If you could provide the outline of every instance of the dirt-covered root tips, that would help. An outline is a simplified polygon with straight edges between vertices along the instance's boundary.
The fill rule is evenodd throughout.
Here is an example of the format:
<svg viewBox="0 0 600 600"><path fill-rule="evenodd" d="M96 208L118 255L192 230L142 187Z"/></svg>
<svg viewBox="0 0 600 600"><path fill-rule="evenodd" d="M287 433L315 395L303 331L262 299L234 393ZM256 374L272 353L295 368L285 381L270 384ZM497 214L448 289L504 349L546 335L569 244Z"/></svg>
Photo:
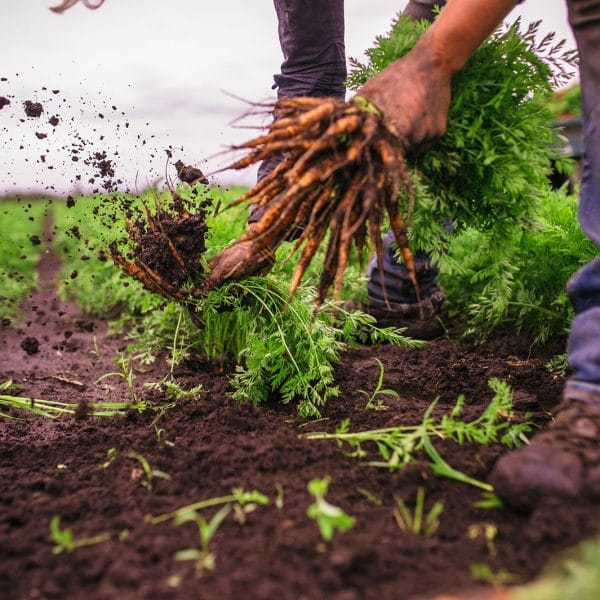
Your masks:
<svg viewBox="0 0 600 600"><path fill-rule="evenodd" d="M294 231L302 231L293 250L300 253L289 292L293 294L320 245L329 233L321 279L318 288L317 304L322 303L330 287L334 287L334 296L339 298L352 244L356 245L361 262L367 241L381 261L381 226L386 213L413 283L417 287L413 257L408 242L405 221L398 208L398 194L403 189L407 195L409 207L412 202L412 189L405 169L402 145L387 129L379 112L361 98L348 102L329 98L296 97L279 100L274 106L275 119L264 134L237 146L234 150L245 150L247 154L226 168L239 169L275 156L282 158L280 165L230 206L248 202L258 208L263 207L262 217L236 243L251 242L249 247L253 253L276 247Z"/></svg>
<svg viewBox="0 0 600 600"><path fill-rule="evenodd" d="M206 223L206 212L203 205L192 214L183 205L181 198L173 191L167 203L156 203L156 210L153 215L145 205L142 215L135 221L131 219L127 220L128 247L126 251L121 250L115 241L109 245L110 254L114 262L128 275L136 279L152 292L168 298L179 299L200 295L199 288L195 287L204 277L204 264L201 260L206 250L205 239L208 229Z"/></svg>

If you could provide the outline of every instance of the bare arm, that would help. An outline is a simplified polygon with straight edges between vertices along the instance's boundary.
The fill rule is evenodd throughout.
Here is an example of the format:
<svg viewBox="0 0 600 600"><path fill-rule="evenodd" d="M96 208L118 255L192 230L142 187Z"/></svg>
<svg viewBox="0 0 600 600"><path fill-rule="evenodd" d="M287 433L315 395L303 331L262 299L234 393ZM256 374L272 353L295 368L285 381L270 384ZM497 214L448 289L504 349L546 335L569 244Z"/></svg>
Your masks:
<svg viewBox="0 0 600 600"><path fill-rule="evenodd" d="M443 10L412 51L403 58L393 63L366 83L357 93L370 101L381 110L390 129L406 147L407 151L424 149L445 132L450 98L451 77L461 69L474 51L497 26L516 4L518 0L449 0Z"/></svg>

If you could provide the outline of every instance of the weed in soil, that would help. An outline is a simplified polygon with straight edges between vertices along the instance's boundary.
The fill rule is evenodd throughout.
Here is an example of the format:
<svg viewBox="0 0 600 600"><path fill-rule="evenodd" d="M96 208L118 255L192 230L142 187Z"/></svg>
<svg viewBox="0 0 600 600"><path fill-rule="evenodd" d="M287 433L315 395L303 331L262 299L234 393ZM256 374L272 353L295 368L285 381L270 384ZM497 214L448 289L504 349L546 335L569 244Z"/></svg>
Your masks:
<svg viewBox="0 0 600 600"><path fill-rule="evenodd" d="M327 542L331 541L336 531L343 532L348 531L354 527L355 519L349 515L341 508L332 504L326 500L330 481L330 476L318 479L314 479L309 482L307 488L310 494L314 497L315 501L307 508L307 513L308 517L316 521L318 525L321 536Z"/></svg>

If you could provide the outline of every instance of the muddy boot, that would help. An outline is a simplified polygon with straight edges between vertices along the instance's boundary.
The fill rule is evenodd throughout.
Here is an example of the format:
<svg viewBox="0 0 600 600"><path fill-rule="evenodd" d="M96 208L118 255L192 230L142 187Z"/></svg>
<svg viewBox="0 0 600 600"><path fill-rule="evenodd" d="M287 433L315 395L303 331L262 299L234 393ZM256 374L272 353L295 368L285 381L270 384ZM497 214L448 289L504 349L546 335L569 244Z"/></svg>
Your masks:
<svg viewBox="0 0 600 600"><path fill-rule="evenodd" d="M437 269L431 264L428 254L420 252L415 255L415 268L419 285L420 299L409 278L406 266L396 260L395 256L393 235L390 231L383 239L383 273L380 272L376 257L372 260L368 268L367 301L353 306L375 317L380 327L393 327L405 329L404 334L414 339L431 340L443 335L444 329L438 314L445 298L437 283Z"/></svg>
<svg viewBox="0 0 600 600"><path fill-rule="evenodd" d="M490 480L497 494L511 506L522 509L532 509L542 497L555 496L575 498L580 497L600 498L600 393L594 401L585 401L566 398L557 409L554 420L547 429L535 436L530 444L504 455L497 463L491 475Z"/></svg>

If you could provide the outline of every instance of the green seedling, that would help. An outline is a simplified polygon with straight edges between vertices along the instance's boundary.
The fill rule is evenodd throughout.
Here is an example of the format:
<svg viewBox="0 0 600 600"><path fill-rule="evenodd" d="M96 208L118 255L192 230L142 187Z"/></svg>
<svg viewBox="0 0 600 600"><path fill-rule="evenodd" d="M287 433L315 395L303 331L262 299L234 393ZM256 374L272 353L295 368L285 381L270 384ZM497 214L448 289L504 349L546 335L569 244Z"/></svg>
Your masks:
<svg viewBox="0 0 600 600"><path fill-rule="evenodd" d="M524 441L524 431L529 430L532 425L526 420L522 422L518 421L512 411L512 391L505 382L492 378L488 384L495 392L495 396L481 415L473 421L467 423L457 419L465 399L459 398L451 414L443 416L439 422L431 416L438 400L433 401L426 411L422 422L417 425L408 425L357 432L351 432L349 419L344 419L334 433L315 432L299 435L305 439L334 439L339 445L346 444L353 449L347 455L362 459L368 457L367 444L375 446L382 460L367 461L365 465L396 470L401 469L414 460L417 452L423 450L427 453L435 474L462 482L479 488L490 493L494 490L491 485L472 478L448 465L433 445L432 438L449 439L458 443L470 442L487 444L498 441L510 447L517 446Z"/></svg>
<svg viewBox="0 0 600 600"><path fill-rule="evenodd" d="M97 337L95 334L93 337L93 349L89 352L98 358L100 358L100 351L98 342Z"/></svg>
<svg viewBox="0 0 600 600"><path fill-rule="evenodd" d="M50 537L56 544L52 550L52 554L60 554L64 552L70 553L79 548L94 545L108 541L111 537L111 533L104 533L87 538L75 539L72 530L66 528L61 530L60 523L60 516L54 515L50 522Z"/></svg>
<svg viewBox="0 0 600 600"><path fill-rule="evenodd" d="M356 491L366 498L368 502L376 506L383 506L383 501L380 496L364 488L360 487L356 487Z"/></svg>
<svg viewBox="0 0 600 600"><path fill-rule="evenodd" d="M107 459L101 466L104 469L108 468L116 458L118 453L117 449L115 448L111 448L108 450L106 455Z"/></svg>
<svg viewBox="0 0 600 600"><path fill-rule="evenodd" d="M284 504L284 490L283 486L279 483L278 482L275 484L276 492L275 505L277 509L281 510L283 508Z"/></svg>
<svg viewBox="0 0 600 600"><path fill-rule="evenodd" d="M563 377L567 375L569 369L568 358L566 353L564 354L559 354L555 356L545 364L546 369L553 374L558 375Z"/></svg>
<svg viewBox="0 0 600 600"><path fill-rule="evenodd" d="M193 522L197 525L200 546L199 549L186 549L177 552L174 557L176 561L195 561L196 572L199 574L206 570L213 570L215 566L215 554L209 550L210 543L219 527L227 516L231 510L231 505L227 504L220 508L214 516L208 521L196 511L192 510L180 514L173 520L177 526L188 522Z"/></svg>
<svg viewBox="0 0 600 600"><path fill-rule="evenodd" d="M367 400L367 404L365 405L365 409L370 409L379 411L382 410L387 410L389 407L385 405L382 396L387 396L398 399L400 398L399 394L393 389L383 389L384 369L384 365L377 357L375 360L379 368L379 374L377 383L374 391L370 394L363 390L359 390L360 393L366 396Z"/></svg>
<svg viewBox="0 0 600 600"><path fill-rule="evenodd" d="M476 539L479 537L484 537L488 553L491 557L495 557L497 555L497 551L494 542L496 536L498 531L496 526L492 523L484 523L480 524L470 525L467 532L468 539Z"/></svg>
<svg viewBox="0 0 600 600"><path fill-rule="evenodd" d="M503 502L495 493L487 491L483 491L481 495L481 499L473 504L474 508L482 509L486 510L503 508Z"/></svg>
<svg viewBox="0 0 600 600"><path fill-rule="evenodd" d="M329 503L325 498L327 494L330 481L330 477L326 477L322 479L314 479L309 482L307 487L310 494L315 498L315 502L310 505L307 510L308 517L317 521L321 537L326 541L331 541L336 530L343 532L351 529L354 525L355 519L347 514L340 508Z"/></svg>
<svg viewBox="0 0 600 600"><path fill-rule="evenodd" d="M129 452L127 456L139 462L140 465L145 476L145 480L140 481L142 485L150 492L153 488L154 479L159 478L167 480L171 479L170 475L160 470L153 469L150 465L148 461L143 455L136 452Z"/></svg>
<svg viewBox="0 0 600 600"><path fill-rule="evenodd" d="M167 521L176 519L180 516L187 513L224 504L229 504L236 503L243 507L248 504L265 505L269 503L268 497L257 491L247 491L242 488L235 488L230 495L206 499L154 517L150 515L145 518L154 525Z"/></svg>
<svg viewBox="0 0 600 600"><path fill-rule="evenodd" d="M517 576L504 569L494 572L488 564L482 563L475 563L470 565L471 575L474 580L496 586L516 583L520 580Z"/></svg>
<svg viewBox="0 0 600 600"><path fill-rule="evenodd" d="M394 517L399 527L402 531L424 536L429 537L435 533L439 527L440 522L439 518L444 509L444 505L442 501L436 501L427 514L424 514L425 497L425 492L423 488L419 486L414 508L412 512L400 497L394 496L396 506L393 511Z"/></svg>
<svg viewBox="0 0 600 600"><path fill-rule="evenodd" d="M79 403L70 403L55 401L0 394L0 406L21 410L44 417L55 419L65 415L72 415L76 414ZM95 402L89 404L88 416L95 417L113 417L119 415L125 415L131 404L123 402ZM10 415L0 413L0 415L10 418Z"/></svg>
<svg viewBox="0 0 600 600"><path fill-rule="evenodd" d="M107 373L99 377L94 383L98 383L109 377L118 377L125 381L127 385L131 401L136 404L139 405L138 399L134 384L135 380L135 375L133 371L132 361L127 359L125 356L121 355L116 360L117 364L121 366L121 370Z"/></svg>
<svg viewBox="0 0 600 600"><path fill-rule="evenodd" d="M422 445L428 456L431 462L433 473L438 476L458 481L484 490L489 492L493 492L493 486L475 479L450 466L442 457L435 448L430 440L429 433L425 427L421 430L422 440ZM437 402L433 402L428 408L425 414L424 422L426 422Z"/></svg>
<svg viewBox="0 0 600 600"><path fill-rule="evenodd" d="M144 384L144 387L152 390L157 390L163 392L168 400L179 400L193 398L198 396L202 392L203 388L202 383L188 390L183 389L177 381L170 377L169 377L157 382L148 382Z"/></svg>

